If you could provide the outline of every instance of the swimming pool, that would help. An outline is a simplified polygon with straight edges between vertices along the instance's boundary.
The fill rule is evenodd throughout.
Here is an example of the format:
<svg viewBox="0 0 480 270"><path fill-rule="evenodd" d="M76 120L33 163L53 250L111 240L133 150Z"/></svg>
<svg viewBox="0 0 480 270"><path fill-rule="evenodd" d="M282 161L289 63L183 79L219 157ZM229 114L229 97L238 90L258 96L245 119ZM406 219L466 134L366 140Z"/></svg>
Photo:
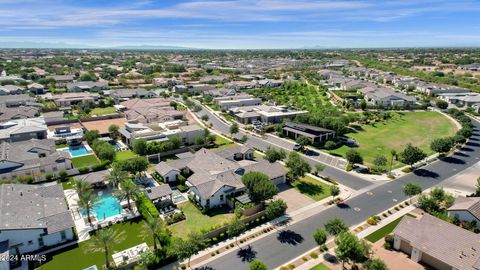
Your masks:
<svg viewBox="0 0 480 270"><path fill-rule="evenodd" d="M92 211L95 216L96 216L97 220L103 220L109 217L117 215L118 215L124 212L117 198L114 197L111 193L107 192L100 195L99 196L99 202L93 207ZM82 209L81 214L86 217L86 210Z"/></svg>
<svg viewBox="0 0 480 270"><path fill-rule="evenodd" d="M72 157L74 157L89 154L89 152L83 144L82 145L76 146L71 146L67 149L63 150L70 153Z"/></svg>

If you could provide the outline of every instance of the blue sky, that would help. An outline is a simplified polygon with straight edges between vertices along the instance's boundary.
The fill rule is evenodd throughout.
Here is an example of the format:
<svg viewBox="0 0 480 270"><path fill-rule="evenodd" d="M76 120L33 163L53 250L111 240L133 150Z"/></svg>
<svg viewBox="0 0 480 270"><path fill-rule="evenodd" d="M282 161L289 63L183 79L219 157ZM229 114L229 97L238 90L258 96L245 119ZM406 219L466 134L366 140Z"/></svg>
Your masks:
<svg viewBox="0 0 480 270"><path fill-rule="evenodd" d="M0 0L0 43L36 42L78 44L104 47L126 45L164 45L203 48L294 48L317 47L321 48L386 47L480 46L480 0L400 0L396 1L338 0L309 1L305 0L235 0L231 1L205 0L188 1L152 0L125 1L87 0L68 1L64 0Z"/></svg>

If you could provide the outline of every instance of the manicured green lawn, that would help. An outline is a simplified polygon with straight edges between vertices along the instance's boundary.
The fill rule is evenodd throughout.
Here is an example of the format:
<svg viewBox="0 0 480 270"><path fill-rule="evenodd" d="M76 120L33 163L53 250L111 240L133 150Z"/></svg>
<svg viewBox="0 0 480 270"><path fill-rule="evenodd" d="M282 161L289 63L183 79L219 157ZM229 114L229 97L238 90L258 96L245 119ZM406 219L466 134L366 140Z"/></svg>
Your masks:
<svg viewBox="0 0 480 270"><path fill-rule="evenodd" d="M62 186L64 190L69 189L74 189L75 187L75 183L73 177L69 177L68 181L62 182Z"/></svg>
<svg viewBox="0 0 480 270"><path fill-rule="evenodd" d="M94 165L99 164L99 162L97 158L94 154L90 155L87 155L79 157L73 158L72 159L73 166L76 168L80 168Z"/></svg>
<svg viewBox="0 0 480 270"><path fill-rule="evenodd" d="M400 152L406 144L410 143L415 146L419 147L430 155L434 153L430 150L430 144L433 139L445 137L454 135L457 129L454 123L438 112L408 112L404 113L394 113L392 119L387 120L373 125L362 125L358 131L345 135L354 139L361 145L357 149L363 157L365 165L372 165L374 158L378 155L384 155L390 162L390 153L392 149ZM351 148L343 146L329 152L333 154L345 157L345 153ZM402 165L399 161L394 161L394 167L396 168Z"/></svg>
<svg viewBox="0 0 480 270"><path fill-rule="evenodd" d="M298 180L293 183L293 187L301 193L306 195L314 200L319 201L329 196L330 196L330 190L328 185L321 182L309 176L306 176Z"/></svg>
<svg viewBox="0 0 480 270"><path fill-rule="evenodd" d="M198 208L190 202L185 202L178 206L184 213L186 217L186 220L176 223L170 226L169 227L173 234L174 235L180 237L185 237L191 232L201 232L202 229L208 229L215 225L227 223L234 218L234 213L218 213L213 215L202 214Z"/></svg>
<svg viewBox="0 0 480 270"><path fill-rule="evenodd" d="M87 252L85 247L90 240L88 240L78 244L67 250L63 250L52 256L54 257L49 256L48 261L38 269L47 270L54 270L71 269L73 270L86 268L95 264L98 269L102 269L102 265L104 264L104 254L101 252ZM114 253L145 242L151 247L153 244L153 240L149 237L143 238L143 229L142 225L145 221L138 219L137 220L129 221L119 224L115 224L110 227L116 230L124 231L125 240L121 243L113 247ZM113 260L110 253L110 261L113 262Z"/></svg>
<svg viewBox="0 0 480 270"><path fill-rule="evenodd" d="M325 265L322 263L319 264L309 270L330 270L330 268L329 268Z"/></svg>
<svg viewBox="0 0 480 270"><path fill-rule="evenodd" d="M90 113L90 115L96 115L98 116L112 114L116 113L116 110L113 106L111 107L100 108L100 107L92 109Z"/></svg>
<svg viewBox="0 0 480 270"><path fill-rule="evenodd" d="M55 146L56 149L67 148L68 146L68 144L60 144Z"/></svg>
<svg viewBox="0 0 480 270"><path fill-rule="evenodd" d="M228 144L232 143L232 141L223 137L217 135L215 140L215 144L220 145L218 146Z"/></svg>
<svg viewBox="0 0 480 270"><path fill-rule="evenodd" d="M124 151L120 151L116 153L116 159L119 161L130 159L135 157L137 155L131 150L126 150Z"/></svg>
<svg viewBox="0 0 480 270"><path fill-rule="evenodd" d="M391 233L400 222L405 215L395 220L376 231L365 237L365 239L373 243L377 242L378 241L387 235ZM412 217L414 217L414 216L410 214L405 214Z"/></svg>

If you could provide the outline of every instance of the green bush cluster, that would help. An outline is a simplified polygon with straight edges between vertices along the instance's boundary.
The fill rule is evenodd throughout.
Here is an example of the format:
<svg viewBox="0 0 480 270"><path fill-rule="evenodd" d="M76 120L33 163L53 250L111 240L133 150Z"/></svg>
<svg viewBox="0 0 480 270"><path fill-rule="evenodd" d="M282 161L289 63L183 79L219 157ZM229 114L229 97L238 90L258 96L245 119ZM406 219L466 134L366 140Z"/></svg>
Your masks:
<svg viewBox="0 0 480 270"><path fill-rule="evenodd" d="M143 217L147 220L149 220L153 218L158 218L160 214L155 206L148 198L143 192L139 192L137 195L135 202L138 210ZM131 181L133 180L129 180L127 181Z"/></svg>

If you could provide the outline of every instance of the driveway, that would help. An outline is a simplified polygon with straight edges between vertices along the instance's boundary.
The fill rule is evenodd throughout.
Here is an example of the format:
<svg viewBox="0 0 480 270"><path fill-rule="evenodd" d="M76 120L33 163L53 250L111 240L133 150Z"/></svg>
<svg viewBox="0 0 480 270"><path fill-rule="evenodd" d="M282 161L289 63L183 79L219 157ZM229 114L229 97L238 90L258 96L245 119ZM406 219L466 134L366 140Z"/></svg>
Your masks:
<svg viewBox="0 0 480 270"><path fill-rule="evenodd" d="M289 213L306 206L315 202L316 201L307 196L302 194L293 188L287 185L287 184L283 184L278 187L280 191L275 198L279 198L283 200L287 203L288 207L287 209L287 213Z"/></svg>

